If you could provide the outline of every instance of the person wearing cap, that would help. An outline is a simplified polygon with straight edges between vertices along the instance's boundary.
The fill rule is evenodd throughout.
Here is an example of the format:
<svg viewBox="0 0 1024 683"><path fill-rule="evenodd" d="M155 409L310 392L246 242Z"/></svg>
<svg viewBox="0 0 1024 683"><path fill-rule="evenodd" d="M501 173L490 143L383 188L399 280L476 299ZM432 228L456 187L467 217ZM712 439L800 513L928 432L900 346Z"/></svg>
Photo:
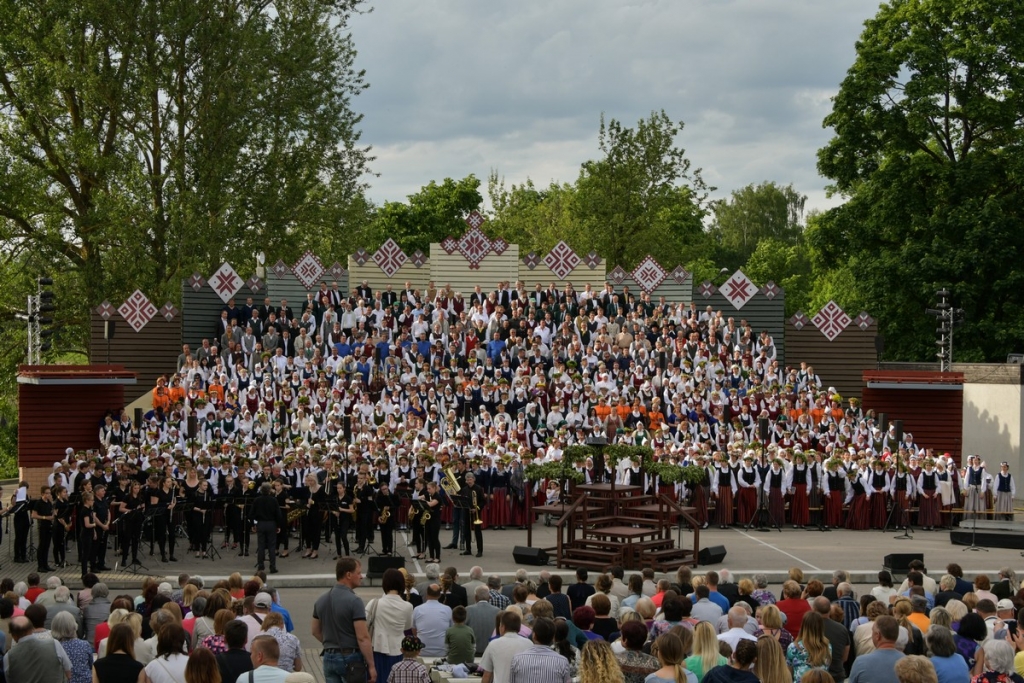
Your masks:
<svg viewBox="0 0 1024 683"><path fill-rule="evenodd" d="M418 659L420 651L425 647L421 640L416 635L410 635L403 638L401 642L402 660L393 666L387 681L381 683L430 683L430 678L428 670Z"/></svg>
<svg viewBox="0 0 1024 683"><path fill-rule="evenodd" d="M273 601L272 596L266 592L258 592L255 597L253 603L254 612L239 618L248 627L248 636L246 642L246 650L252 651L252 642L261 632L263 622L272 609Z"/></svg>

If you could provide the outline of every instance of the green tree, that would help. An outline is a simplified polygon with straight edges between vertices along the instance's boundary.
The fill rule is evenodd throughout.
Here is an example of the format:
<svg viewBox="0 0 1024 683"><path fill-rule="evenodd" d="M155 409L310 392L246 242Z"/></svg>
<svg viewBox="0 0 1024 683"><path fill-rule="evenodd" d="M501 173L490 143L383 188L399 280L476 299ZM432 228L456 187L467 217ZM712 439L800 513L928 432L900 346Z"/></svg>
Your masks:
<svg viewBox="0 0 1024 683"><path fill-rule="evenodd" d="M482 197L479 191L480 181L472 174L458 181L446 177L441 184L431 181L417 193L408 196L408 202L386 202L376 211L367 233L367 244L361 245L369 249L377 247L389 238L393 238L408 254L420 249L425 254L429 254L429 244L441 241L449 235L460 237L468 228L463 218L481 205Z"/></svg>
<svg viewBox="0 0 1024 683"><path fill-rule="evenodd" d="M726 267L731 269L746 263L764 239L772 239L784 245L795 245L800 241L803 230L803 213L807 197L798 192L791 184L783 187L775 183L766 181L758 185L751 184L738 190L733 191L728 199L714 202L712 207L713 213L712 236L720 246L719 261Z"/></svg>
<svg viewBox="0 0 1024 683"><path fill-rule="evenodd" d="M809 240L828 268L848 268L859 300L879 318L888 357L909 360L934 359L935 321L924 314L939 287L949 286L955 306L965 308L967 323L958 337L954 360L1004 360L1007 352L1019 350L1024 330L1024 272L1019 268L1024 176L1024 97L1021 85L1024 81L1024 5L1004 0L894 0L883 5L866 24L856 48L856 58L833 101L833 109L824 122L836 135L818 154L818 167L848 201L822 215L821 227Z"/></svg>
<svg viewBox="0 0 1024 683"><path fill-rule="evenodd" d="M810 300L812 285L812 275L810 263L806 253L806 248L801 245L790 245L775 237L767 237L760 240L756 248L743 267L744 273L757 283L764 284L771 280L785 290L786 316L792 315L799 310L806 310Z"/></svg>
<svg viewBox="0 0 1024 683"><path fill-rule="evenodd" d="M367 87L362 73L354 68L355 48L346 27L360 0L79 0L0 1L0 106L6 115L0 130L0 173L5 191L0 198L0 246L33 251L41 264L73 274L85 306L141 288L154 298L177 298L180 278L197 269L208 273L220 260L247 261L260 249L286 257L300 249L307 234L338 230L349 205L359 199L369 151L359 146L358 117L351 108L352 98Z"/></svg>
<svg viewBox="0 0 1024 683"><path fill-rule="evenodd" d="M630 268L649 252L665 265L680 262L686 255L686 247L704 240L703 222L707 193L715 189L704 184L699 167L694 169L683 148L676 146L676 139L685 124L673 122L663 110L640 120L635 128L628 128L613 118L607 122L601 117L598 141L603 158L584 162L576 185L579 216L585 232L581 248L597 250L610 263Z"/></svg>
<svg viewBox="0 0 1024 683"><path fill-rule="evenodd" d="M504 180L492 171L488 180L488 194L492 208L492 217L487 229L489 235L504 237L508 242L518 244L523 255L530 252L545 253L563 239L573 247L582 250L587 241L583 236L583 227L579 221L576 188L572 185L553 182L547 188L537 189L529 178L521 185L514 184L506 188Z"/></svg>

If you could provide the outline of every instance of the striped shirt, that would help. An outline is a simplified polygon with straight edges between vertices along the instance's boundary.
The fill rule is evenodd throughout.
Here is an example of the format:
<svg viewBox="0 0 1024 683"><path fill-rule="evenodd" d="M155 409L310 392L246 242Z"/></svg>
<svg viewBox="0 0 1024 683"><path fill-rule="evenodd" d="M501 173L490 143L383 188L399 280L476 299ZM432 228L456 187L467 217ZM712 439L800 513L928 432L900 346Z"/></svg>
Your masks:
<svg viewBox="0 0 1024 683"><path fill-rule="evenodd" d="M560 654L545 646L534 644L532 647L513 657L510 670L510 683L570 683L570 669L568 660Z"/></svg>

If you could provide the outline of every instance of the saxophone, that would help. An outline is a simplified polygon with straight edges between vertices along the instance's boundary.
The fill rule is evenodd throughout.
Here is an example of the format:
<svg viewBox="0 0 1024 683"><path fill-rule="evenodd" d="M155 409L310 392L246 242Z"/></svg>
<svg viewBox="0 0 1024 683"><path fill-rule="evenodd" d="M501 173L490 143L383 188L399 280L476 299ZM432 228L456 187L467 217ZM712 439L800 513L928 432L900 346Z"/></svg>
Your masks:
<svg viewBox="0 0 1024 683"><path fill-rule="evenodd" d="M382 512L378 518L378 523L382 525L387 523L389 519L390 515L390 506L385 505Z"/></svg>
<svg viewBox="0 0 1024 683"><path fill-rule="evenodd" d="M287 522L290 524L296 521L308 513L308 507L301 507L292 510L288 512L287 517Z"/></svg>

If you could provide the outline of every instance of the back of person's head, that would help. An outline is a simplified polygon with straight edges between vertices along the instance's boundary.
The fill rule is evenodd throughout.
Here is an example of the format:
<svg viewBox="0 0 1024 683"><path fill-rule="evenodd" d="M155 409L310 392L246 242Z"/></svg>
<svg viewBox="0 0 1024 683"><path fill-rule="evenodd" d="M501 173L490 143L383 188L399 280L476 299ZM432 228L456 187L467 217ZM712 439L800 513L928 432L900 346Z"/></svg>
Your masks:
<svg viewBox="0 0 1024 683"><path fill-rule="evenodd" d="M94 600L109 597L109 588L107 584L102 582L97 582L91 589L92 596Z"/></svg>
<svg viewBox="0 0 1024 683"><path fill-rule="evenodd" d="M622 580L624 576L624 568L620 565L615 565L610 568L609 572L613 578L618 578L616 579Z"/></svg>
<svg viewBox="0 0 1024 683"><path fill-rule="evenodd" d="M0 619L9 619L13 616L14 610L14 603L10 600L6 598L0 598Z"/></svg>
<svg viewBox="0 0 1024 683"><path fill-rule="evenodd" d="M946 569L947 573L957 578L963 578L963 571L959 564L955 563L949 563Z"/></svg>
<svg viewBox="0 0 1024 683"><path fill-rule="evenodd" d="M532 629L534 641L538 644L544 646L550 646L554 640L555 632L554 622L550 619L541 617L535 620Z"/></svg>
<svg viewBox="0 0 1024 683"><path fill-rule="evenodd" d="M647 639L648 633L647 628L643 621L629 621L622 624L621 631L621 636L624 646L628 649L638 651L642 649Z"/></svg>
<svg viewBox="0 0 1024 683"><path fill-rule="evenodd" d="M522 624L522 615L516 610L505 610L501 615L501 625L506 633L517 633L520 631Z"/></svg>
<svg viewBox="0 0 1024 683"><path fill-rule="evenodd" d="M588 582L588 572L586 568L581 567L576 570L576 575L577 581L582 582Z"/></svg>
<svg viewBox="0 0 1024 683"><path fill-rule="evenodd" d="M828 598L822 595L814 598L811 604L815 612L827 617L831 610L832 605Z"/></svg>
<svg viewBox="0 0 1024 683"><path fill-rule="evenodd" d="M956 653L956 647L952 632L948 627L932 624L924 635L926 645L928 649L934 656L941 657L949 657Z"/></svg>
<svg viewBox="0 0 1024 683"><path fill-rule="evenodd" d="M884 587L893 588L893 581L892 576L890 572L886 570L882 570L878 572L878 581L880 586Z"/></svg>
<svg viewBox="0 0 1024 683"><path fill-rule="evenodd" d="M574 610L572 615L574 624L582 630L589 630L594 624L596 616L595 610L592 607L584 605Z"/></svg>
<svg viewBox="0 0 1024 683"><path fill-rule="evenodd" d="M755 644L757 653L754 671L760 681L775 683L792 683L792 675L787 663L785 654L779 642L770 635L766 634L759 637Z"/></svg>
<svg viewBox="0 0 1024 683"><path fill-rule="evenodd" d="M816 597L823 594L824 590L824 583L817 579L813 579L807 583L806 590L808 597Z"/></svg>
<svg viewBox="0 0 1024 683"><path fill-rule="evenodd" d="M910 571L907 575L908 586L923 586L923 574L917 571Z"/></svg>
<svg viewBox="0 0 1024 683"><path fill-rule="evenodd" d="M266 632L275 627L283 629L285 625L283 617L280 613L272 612L265 616L261 625L261 630Z"/></svg>
<svg viewBox="0 0 1024 683"><path fill-rule="evenodd" d="M116 624L110 628L107 644L106 652L110 654L118 652L123 652L134 658L134 648L135 636L130 624L121 622Z"/></svg>
<svg viewBox="0 0 1024 683"><path fill-rule="evenodd" d="M517 604L525 603L529 596L530 592L527 584L518 584L514 586L512 593L513 602Z"/></svg>
<svg viewBox="0 0 1024 683"><path fill-rule="evenodd" d="M746 670L754 663L757 657L757 646L755 641L742 639L738 641L736 648L733 651L732 658L738 664L740 668Z"/></svg>
<svg viewBox="0 0 1024 683"><path fill-rule="evenodd" d="M1007 675L1015 673L1014 666L1014 646L1004 640L992 638L984 642L983 646L985 663L985 669Z"/></svg>
<svg viewBox="0 0 1024 683"><path fill-rule="evenodd" d="M24 616L29 619L35 629L39 629L44 628L47 614L47 610L45 606L34 603L25 609Z"/></svg>
<svg viewBox="0 0 1024 683"><path fill-rule="evenodd" d="M29 587L39 586L41 579L39 574L35 572L31 572L27 577L27 582Z"/></svg>
<svg viewBox="0 0 1024 683"><path fill-rule="evenodd" d="M405 587L405 579L403 574L396 568L387 568L384 573L381 580L382 590L385 593L393 591L400 593L404 591Z"/></svg>
<svg viewBox="0 0 1024 683"><path fill-rule="evenodd" d="M595 593L591 599L591 606L598 617L608 617L611 609L611 601L607 595L600 593Z"/></svg>
<svg viewBox="0 0 1024 683"><path fill-rule="evenodd" d="M487 580L487 585L489 589L494 590L500 590L502 586L501 578L497 575L490 575Z"/></svg>
<svg viewBox="0 0 1024 683"><path fill-rule="evenodd" d="M685 598L672 597L664 600L662 606L662 610L665 620L669 622L675 622L680 621L683 617L682 613L683 611L682 603L689 600Z"/></svg>
<svg viewBox="0 0 1024 683"><path fill-rule="evenodd" d="M924 563L919 559L912 559L908 564L908 568L909 570L918 572L923 574L927 572Z"/></svg>
<svg viewBox="0 0 1024 683"><path fill-rule="evenodd" d="M987 598L978 601L975 608L976 612L983 616L987 616L996 614L996 604L991 600Z"/></svg>
<svg viewBox="0 0 1024 683"><path fill-rule="evenodd" d="M61 611L55 615L51 622L51 634L55 640L71 640L77 638L78 623L70 611Z"/></svg>
<svg viewBox="0 0 1024 683"><path fill-rule="evenodd" d="M706 572L705 577L706 584L710 587L716 587L719 583L719 575L716 571L713 570Z"/></svg>
<svg viewBox="0 0 1024 683"><path fill-rule="evenodd" d="M554 609L552 604L546 599L539 599L530 606L530 613L534 618L534 619L542 617L552 619L554 618Z"/></svg>
<svg viewBox="0 0 1024 683"><path fill-rule="evenodd" d="M47 590L55 590L62 585L62 580L57 576L49 576L46 581L46 586Z"/></svg>
<svg viewBox="0 0 1024 683"><path fill-rule="evenodd" d="M899 637L899 624L896 618L886 615L878 617L874 622L874 629L882 640L892 643L896 643Z"/></svg>
<svg viewBox="0 0 1024 683"><path fill-rule="evenodd" d="M800 679L799 683L834 683L834 678L829 674L827 670L823 669L812 668L806 671Z"/></svg>
<svg viewBox="0 0 1024 683"><path fill-rule="evenodd" d="M254 638L251 644L251 650L254 660L260 653L265 663L272 663L276 664L280 656L280 648L276 639L270 635L259 635Z"/></svg>
<svg viewBox="0 0 1024 683"><path fill-rule="evenodd" d="M487 585L480 585L482 586L477 586L474 592L474 597L476 602L486 602L489 596L490 590Z"/></svg>
<svg viewBox="0 0 1024 683"><path fill-rule="evenodd" d="M441 594L441 588L436 584L430 584L427 588L426 595L427 599L431 599L435 600L439 598Z"/></svg>
<svg viewBox="0 0 1024 683"><path fill-rule="evenodd" d="M460 624L465 623L467 616L467 612L465 606L459 605L452 609L452 619L455 623Z"/></svg>
<svg viewBox="0 0 1024 683"><path fill-rule="evenodd" d="M799 583L794 580L787 580L782 587L782 593L785 599L793 599L801 597L802 591Z"/></svg>
<svg viewBox="0 0 1024 683"><path fill-rule="evenodd" d="M558 574L552 574L548 581L549 588L552 593L556 593L560 591L562 587L563 583L562 577Z"/></svg>
<svg viewBox="0 0 1024 683"><path fill-rule="evenodd" d="M188 637L183 627L179 624L172 621L163 625L156 633L157 637L156 657L168 657L173 654L179 654L184 653L184 648Z"/></svg>
<svg viewBox="0 0 1024 683"><path fill-rule="evenodd" d="M927 657L920 655L909 655L897 661L894 666L894 671L899 683L938 683L938 678L936 670L933 664Z"/></svg>
<svg viewBox="0 0 1024 683"><path fill-rule="evenodd" d="M709 598L710 594L709 587L705 585L701 585L696 587L695 592L697 599L702 599Z"/></svg>
<svg viewBox="0 0 1024 683"><path fill-rule="evenodd" d="M30 634L35 629L29 618L23 617L13 617L10 623L9 628L12 638L16 641Z"/></svg>
<svg viewBox="0 0 1024 683"><path fill-rule="evenodd" d="M199 647L192 651L188 659L184 672L184 676L187 683L218 683L221 679L217 660L212 651L206 648Z"/></svg>
<svg viewBox="0 0 1024 683"><path fill-rule="evenodd" d="M248 626L243 622L236 619L232 619L225 624L223 632L225 643L230 649L237 649L244 648L248 639Z"/></svg>

